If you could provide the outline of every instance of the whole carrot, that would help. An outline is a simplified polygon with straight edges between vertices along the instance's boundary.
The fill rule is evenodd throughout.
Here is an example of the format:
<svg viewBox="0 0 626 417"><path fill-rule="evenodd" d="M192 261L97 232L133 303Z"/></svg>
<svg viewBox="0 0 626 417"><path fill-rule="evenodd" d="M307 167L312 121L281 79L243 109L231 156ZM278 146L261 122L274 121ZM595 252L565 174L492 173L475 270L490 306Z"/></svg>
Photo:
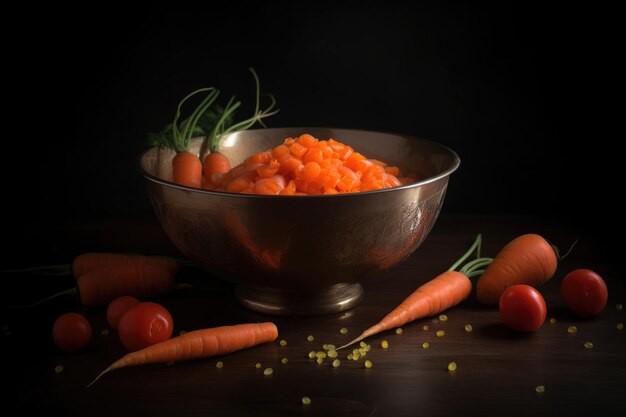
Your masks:
<svg viewBox="0 0 626 417"><path fill-rule="evenodd" d="M483 266L485 261L478 262L472 261L467 264L459 271L454 270L475 250L480 251L481 237L479 234L474 243L466 253L448 270L421 286L416 290L378 323L364 331L361 335L339 349L347 347L368 337L418 319L434 315L456 305L466 299L471 294L472 286L469 277L481 272L479 268Z"/></svg>
<svg viewBox="0 0 626 417"><path fill-rule="evenodd" d="M173 181L177 184L189 187L197 188L201 188L202 184L202 172L203 168L200 159L195 155L187 151L181 151L175 155L172 161L172 165Z"/></svg>
<svg viewBox="0 0 626 417"><path fill-rule="evenodd" d="M525 284L536 287L546 282L555 274L559 258L556 248L539 235L535 234L526 234L516 238L507 244L496 256L479 279L476 286L477 300L487 304L497 304L502 294L508 287L518 284Z"/></svg>
<svg viewBox="0 0 626 417"><path fill-rule="evenodd" d="M226 354L275 340L278 334L276 324L269 322L263 323L252 323L204 329L190 332L174 338L155 344L143 349L126 355L112 364L97 376L95 380L88 385L89 387L105 374L116 369L147 364L197 359Z"/></svg>
<svg viewBox="0 0 626 417"><path fill-rule="evenodd" d="M154 256L120 254L116 253L88 252L78 256L73 260L72 267L72 274L76 280L85 273L98 269L115 267L119 266L140 265L151 265L162 266L171 269L175 275L178 271L180 266L177 260L170 258Z"/></svg>

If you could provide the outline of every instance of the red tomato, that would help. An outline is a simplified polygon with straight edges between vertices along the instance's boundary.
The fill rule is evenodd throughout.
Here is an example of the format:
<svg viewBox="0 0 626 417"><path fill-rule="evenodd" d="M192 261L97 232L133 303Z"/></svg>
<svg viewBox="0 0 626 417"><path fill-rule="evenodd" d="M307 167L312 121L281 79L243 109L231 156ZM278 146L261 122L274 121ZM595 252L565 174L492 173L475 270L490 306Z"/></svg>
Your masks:
<svg viewBox="0 0 626 417"><path fill-rule="evenodd" d="M85 347L90 341L92 334L92 330L91 326L87 320L83 315L76 313L65 313L56 320L53 326L52 333L54 342L62 351L71 352L77 351Z"/></svg>
<svg viewBox="0 0 626 417"><path fill-rule="evenodd" d="M518 331L528 332L536 330L542 325L545 320L547 311L544 299L540 293L533 287L526 285L513 285L505 290L501 296L499 303L499 308L500 314L505 323L511 328Z"/></svg>
<svg viewBox="0 0 626 417"><path fill-rule="evenodd" d="M137 298L130 296L123 296L116 299L109 304L106 314L109 325L115 330L117 330L120 321L123 315L129 310L133 307L139 304L140 302Z"/></svg>
<svg viewBox="0 0 626 417"><path fill-rule="evenodd" d="M577 269L566 275L561 284L561 293L566 305L573 311L583 317L593 316L603 310L606 305L608 297L608 289L603 279L596 273L588 269Z"/></svg>
<svg viewBox="0 0 626 417"><path fill-rule="evenodd" d="M122 343L129 351L135 351L165 340L169 339L173 331L173 319L169 312L161 305L151 302L145 302L137 305L126 312L122 317L119 323L118 330L119 336Z"/></svg>

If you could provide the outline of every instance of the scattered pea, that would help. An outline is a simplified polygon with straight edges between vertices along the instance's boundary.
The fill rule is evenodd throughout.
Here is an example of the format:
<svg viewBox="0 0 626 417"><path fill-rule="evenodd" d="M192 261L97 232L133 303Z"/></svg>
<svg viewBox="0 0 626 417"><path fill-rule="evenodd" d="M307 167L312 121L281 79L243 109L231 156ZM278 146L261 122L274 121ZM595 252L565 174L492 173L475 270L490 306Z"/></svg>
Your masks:
<svg viewBox="0 0 626 417"><path fill-rule="evenodd" d="M451 372L455 372L457 370L457 366L456 362L450 362L447 367L448 371Z"/></svg>
<svg viewBox="0 0 626 417"><path fill-rule="evenodd" d="M311 403L311 399L307 396L303 396L301 401L302 401L303 406L304 405L310 405Z"/></svg>
<svg viewBox="0 0 626 417"><path fill-rule="evenodd" d="M403 333L403 329L401 328L397 328L396 330L396 334L399 335L401 335Z"/></svg>
<svg viewBox="0 0 626 417"><path fill-rule="evenodd" d="M466 324L464 327L465 331L468 332L472 332L473 330L473 326L470 324Z"/></svg>
<svg viewBox="0 0 626 417"><path fill-rule="evenodd" d="M381 347L384 349L388 349L389 345L389 344L387 340L383 340L381 343Z"/></svg>
<svg viewBox="0 0 626 417"><path fill-rule="evenodd" d="M315 359L316 357L316 352L314 351L310 351L308 355L309 358L311 359Z"/></svg>
<svg viewBox="0 0 626 417"><path fill-rule="evenodd" d="M448 319L447 315L443 314L440 314L442 315L438 315L440 316L438 317L440 321L444 322L448 320Z"/></svg>
<svg viewBox="0 0 626 417"><path fill-rule="evenodd" d="M109 333L110 333L108 329L103 329L101 332L102 335L105 336L109 335Z"/></svg>
<svg viewBox="0 0 626 417"><path fill-rule="evenodd" d="M368 369L372 367L373 365L371 361L370 360L366 360L364 363L365 368L369 368Z"/></svg>
<svg viewBox="0 0 626 417"><path fill-rule="evenodd" d="M429 326L427 325L423 325L423 327L422 327L424 331L428 331L429 330Z"/></svg>
<svg viewBox="0 0 626 417"><path fill-rule="evenodd" d="M312 335L308 335L307 337L307 341L310 342L312 342L314 340L314 336Z"/></svg>
<svg viewBox="0 0 626 417"><path fill-rule="evenodd" d="M323 358L319 357L318 357L316 361L318 365L323 363Z"/></svg>
<svg viewBox="0 0 626 417"><path fill-rule="evenodd" d="M352 359L356 361L360 358L359 354L358 353L354 354L353 352L353 357Z"/></svg>
<svg viewBox="0 0 626 417"><path fill-rule="evenodd" d="M283 339L281 339L279 343L281 347L282 345L283 347L287 345L287 341Z"/></svg>
<svg viewBox="0 0 626 417"><path fill-rule="evenodd" d="M577 333L577 327L575 326L569 326L567 330L567 331L569 334L573 334Z"/></svg>
<svg viewBox="0 0 626 417"><path fill-rule="evenodd" d="M332 363L332 365L335 369L336 368L340 366L340 361L339 359L335 359Z"/></svg>
<svg viewBox="0 0 626 417"><path fill-rule="evenodd" d="M540 393L544 393L545 391L545 386L541 385L539 385L535 387L535 392Z"/></svg>
<svg viewBox="0 0 626 417"><path fill-rule="evenodd" d="M281 363L284 365L288 363L288 358L284 357L286 358L282 358L281 360Z"/></svg>
<svg viewBox="0 0 626 417"><path fill-rule="evenodd" d="M273 369L268 367L264 369L263 374L266 376L272 375L273 373Z"/></svg>
<svg viewBox="0 0 626 417"><path fill-rule="evenodd" d="M316 353L316 357L319 358L323 359L327 357L327 354L326 353L322 351L319 351Z"/></svg>
<svg viewBox="0 0 626 417"><path fill-rule="evenodd" d="M63 372L64 368L62 365L57 365L54 370L55 370L55 374L56 372L57 374Z"/></svg>
<svg viewBox="0 0 626 417"><path fill-rule="evenodd" d="M424 349L428 349L429 347L430 346L428 342L424 342L422 345L422 346Z"/></svg>
<svg viewBox="0 0 626 417"><path fill-rule="evenodd" d="M327 352L327 356L330 358L336 358L338 355L336 350L330 350Z"/></svg>
<svg viewBox="0 0 626 417"><path fill-rule="evenodd" d="M342 334L346 334L348 333L348 329L344 327L340 329L340 333Z"/></svg>
<svg viewBox="0 0 626 417"><path fill-rule="evenodd" d="M617 303L619 304L616 304L616 310L618 311L622 311L623 309L623 305L621 303Z"/></svg>
<svg viewBox="0 0 626 417"><path fill-rule="evenodd" d="M222 361L218 361L216 364L216 367L219 369L223 368L224 365Z"/></svg>
<svg viewBox="0 0 626 417"><path fill-rule="evenodd" d="M550 318L549 321L550 324L554 324L556 323L556 319L554 318Z"/></svg>
<svg viewBox="0 0 626 417"><path fill-rule="evenodd" d="M623 330L624 326L623 323L619 322L621 323L617 323L616 328L619 330Z"/></svg>
<svg viewBox="0 0 626 417"><path fill-rule="evenodd" d="M593 343L588 341L587 340L584 344L584 347L588 349L592 349L593 347Z"/></svg>
<svg viewBox="0 0 626 417"><path fill-rule="evenodd" d="M349 360L352 360L354 356L351 352L350 354L348 354L346 358Z"/></svg>
<svg viewBox="0 0 626 417"><path fill-rule="evenodd" d="M445 331L441 330L439 330L436 332L436 336L439 337L443 337L445 335Z"/></svg>
<svg viewBox="0 0 626 417"><path fill-rule="evenodd" d="M256 363L255 366L255 368L260 369L262 366L262 364L260 363Z"/></svg>

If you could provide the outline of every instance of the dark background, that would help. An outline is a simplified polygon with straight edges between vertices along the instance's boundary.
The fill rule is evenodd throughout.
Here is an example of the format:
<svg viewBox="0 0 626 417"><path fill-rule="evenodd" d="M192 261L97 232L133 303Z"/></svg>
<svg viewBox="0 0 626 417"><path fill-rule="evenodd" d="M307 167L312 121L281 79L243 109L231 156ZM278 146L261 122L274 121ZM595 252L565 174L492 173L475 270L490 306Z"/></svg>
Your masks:
<svg viewBox="0 0 626 417"><path fill-rule="evenodd" d="M176 104L188 91L211 84L252 104L254 85L246 68L253 66L260 76L263 90L275 94L282 112L267 121L269 126L327 126L407 133L437 141L456 150L463 165L452 177L443 211L448 214L540 216L578 228L582 235L609 236L618 210L613 200L617 156L610 144L616 134L606 128L617 115L614 103L618 85L614 80L618 71L613 27L608 20L615 11L538 6L525 3L474 6L362 2L313 4L232 4L209 11L129 13L121 10L73 11L80 18L15 16L23 30L4 31L5 105L10 109L5 128L3 175L5 229L11 261L37 248L49 247L53 254L59 228L86 220L97 223L118 216L153 216L135 161L145 146L146 132L155 131L171 120Z"/></svg>

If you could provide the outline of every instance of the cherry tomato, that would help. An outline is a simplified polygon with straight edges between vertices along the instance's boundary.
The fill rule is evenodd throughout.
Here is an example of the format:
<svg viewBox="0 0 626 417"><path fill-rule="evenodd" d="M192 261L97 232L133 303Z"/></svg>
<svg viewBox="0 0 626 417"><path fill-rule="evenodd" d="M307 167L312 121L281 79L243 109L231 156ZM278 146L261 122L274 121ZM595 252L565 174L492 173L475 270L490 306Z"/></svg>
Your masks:
<svg viewBox="0 0 626 417"><path fill-rule="evenodd" d="M119 322L124 314L133 307L141 303L137 298L130 296L123 296L116 299L109 304L106 314L108 323L114 330L118 329Z"/></svg>
<svg viewBox="0 0 626 417"><path fill-rule="evenodd" d="M517 331L528 332L536 330L542 325L545 320L547 311L546 305L543 296L534 288L527 285L513 285L505 290L501 296L499 303L499 308L500 314L505 323L511 328Z"/></svg>
<svg viewBox="0 0 626 417"><path fill-rule="evenodd" d="M53 326L52 332L54 343L62 350L66 352L72 352L77 351L85 347L90 341L92 334L92 328L90 324L83 315L76 313L65 313L56 320Z"/></svg>
<svg viewBox="0 0 626 417"><path fill-rule="evenodd" d="M573 311L583 317L593 316L603 310L606 305L608 297L608 289L603 279L596 273L588 269L577 269L566 275L561 284L561 293L566 305Z"/></svg>
<svg viewBox="0 0 626 417"><path fill-rule="evenodd" d="M165 340L169 339L173 331L173 319L169 312L161 305L151 302L145 302L137 305L126 312L122 317L119 323L118 330L119 336L122 343L129 351L135 351Z"/></svg>

